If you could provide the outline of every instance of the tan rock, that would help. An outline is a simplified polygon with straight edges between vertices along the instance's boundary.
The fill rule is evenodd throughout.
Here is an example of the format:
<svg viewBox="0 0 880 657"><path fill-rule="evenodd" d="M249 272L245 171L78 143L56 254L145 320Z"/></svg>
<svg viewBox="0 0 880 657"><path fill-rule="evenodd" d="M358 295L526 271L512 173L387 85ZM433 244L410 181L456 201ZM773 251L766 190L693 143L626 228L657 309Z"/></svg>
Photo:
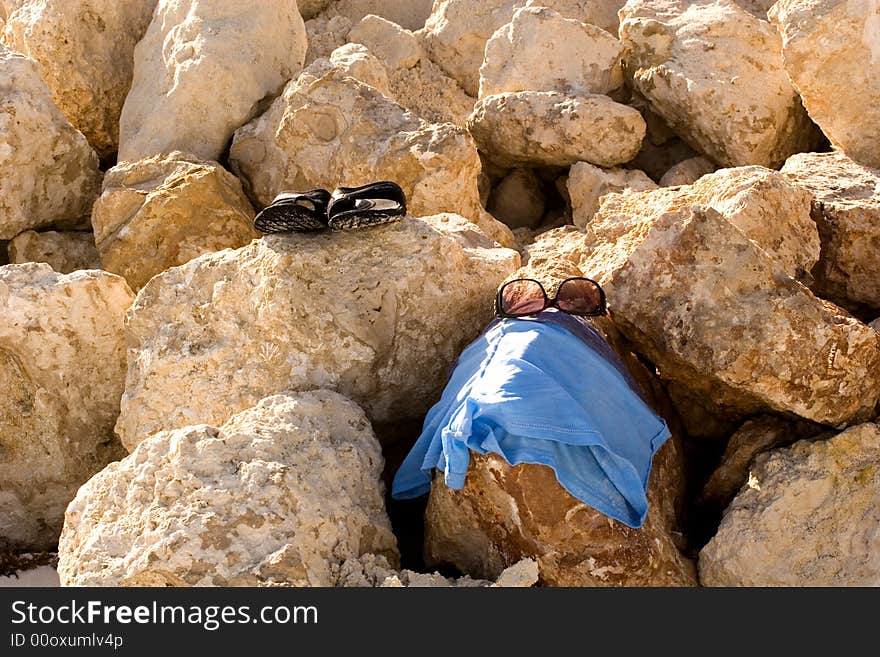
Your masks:
<svg viewBox="0 0 880 657"><path fill-rule="evenodd" d="M419 63L424 55L423 49L418 40L412 33L393 22L376 15L367 15L350 30L348 37L350 42L363 44L384 61L389 68L411 68Z"/></svg>
<svg viewBox="0 0 880 657"><path fill-rule="evenodd" d="M0 443L3 447L0 463L0 544L19 549L47 550L54 546L62 527L64 510L79 486L102 467L125 452L112 432L124 386L125 368L123 316L134 297L123 279L101 271L80 271L65 276L54 271L45 263L0 266Z"/></svg>
<svg viewBox="0 0 880 657"><path fill-rule="evenodd" d="M506 175L492 191L489 198L488 210L497 219L513 229L528 227L535 228L540 224L545 210L545 200L541 181L533 171L529 169L516 168Z"/></svg>
<svg viewBox="0 0 880 657"><path fill-rule="evenodd" d="M533 559L525 559L505 569L498 577L496 581L473 579L467 575L456 578L447 578L438 572L422 573L409 570L397 570L391 567L385 557L369 554L346 560L342 567L338 585L348 587L383 587L402 588L406 587L429 588L440 588L457 587L461 588L482 587L495 587L518 588L534 586L538 579L538 565Z"/></svg>
<svg viewBox="0 0 880 657"><path fill-rule="evenodd" d="M638 152L645 133L645 122L637 110L615 102L603 95L571 96L557 92L540 92L527 91L503 93L484 97L477 101L468 120L468 128L481 150L504 165L569 166L581 160L604 166L612 166L630 161Z"/></svg>
<svg viewBox="0 0 880 657"><path fill-rule="evenodd" d="M54 225L81 226L99 190L100 176L97 157L81 133L73 128L53 102L48 88L42 80L36 62L0 47L0 96L3 100L0 110L0 239L9 239L26 230Z"/></svg>
<svg viewBox="0 0 880 657"><path fill-rule="evenodd" d="M700 575L703 585L711 586L880 586L880 552L877 548L880 514L880 424L866 423L851 428L828 440L806 441L759 456L748 482L728 509L716 536L700 553Z"/></svg>
<svg viewBox="0 0 880 657"><path fill-rule="evenodd" d="M228 250L200 257L154 278L142 289L126 323L130 366L117 433L130 450L151 432L204 422L219 425L231 415L278 391L323 388L336 389L363 405L372 420L381 422L421 416L440 393L449 364L491 319L493 295L498 284L519 265L518 253L494 246L475 226L460 217L443 215L357 231L269 236L236 251Z"/></svg>
<svg viewBox="0 0 880 657"><path fill-rule="evenodd" d="M694 183L703 176L714 172L717 168L714 162L703 156L696 156L698 157L689 158L674 165L661 177L659 183L661 187L671 186L688 185Z"/></svg>
<svg viewBox="0 0 880 657"><path fill-rule="evenodd" d="M880 55L880 6L876 0L780 0L769 13L770 19L782 35L785 69L813 120L821 127L832 143L856 161L880 169L880 82L874 72Z"/></svg>
<svg viewBox="0 0 880 657"><path fill-rule="evenodd" d="M317 59L329 57L333 50L347 43L347 37L352 27L352 21L344 16L338 15L329 16L321 15L312 19L305 21L305 27L308 45L304 60L304 65L309 65Z"/></svg>
<svg viewBox="0 0 880 657"><path fill-rule="evenodd" d="M92 216L96 244L104 269L123 276L134 290L138 290L154 275L204 254L228 248L239 248L258 236L252 226L254 212L237 179L216 162L201 160L179 151L134 162L124 162L109 170L105 176L102 194L94 206Z"/></svg>
<svg viewBox="0 0 880 657"><path fill-rule="evenodd" d="M604 169L585 162L578 162L571 167L566 185L572 208L572 220L576 226L585 227L592 219L598 209L601 198L610 193L626 193L632 191L643 191L657 188L657 184L641 171L637 169L624 169L618 168Z"/></svg>
<svg viewBox="0 0 880 657"><path fill-rule="evenodd" d="M776 0L736 0L736 3L741 7L761 20L768 20L768 10L775 4Z"/></svg>
<svg viewBox="0 0 880 657"><path fill-rule="evenodd" d="M328 7L335 0L298 0L298 7L303 19L306 20L313 19Z"/></svg>
<svg viewBox="0 0 880 657"><path fill-rule="evenodd" d="M567 18L574 19L600 27L613 35L617 35L619 26L618 11L625 4L627 0L528 0L524 5L528 7L544 6L552 9Z"/></svg>
<svg viewBox="0 0 880 657"><path fill-rule="evenodd" d="M804 277L818 260L820 247L819 234L810 214L810 195L790 182L780 173L762 167L752 166L720 170L699 179L695 184L681 187L655 189L636 194L606 196L597 212L597 217L611 221L625 221L636 216L659 217L668 212L697 204L713 208L775 259L786 274L795 277Z"/></svg>
<svg viewBox="0 0 880 657"><path fill-rule="evenodd" d="M24 231L8 243L9 263L18 264L30 262L48 263L55 271L65 274L84 269L101 269L100 259L94 243L94 235L90 232L62 231L64 232L48 231L44 232Z"/></svg>
<svg viewBox="0 0 880 657"><path fill-rule="evenodd" d="M809 191L813 196L813 217L817 224L822 241L822 251L818 265L813 270L816 293L845 307L854 308L861 304L880 311L880 189L880 170L859 165L840 152L830 153L805 153L791 156L781 171L792 183Z"/></svg>
<svg viewBox="0 0 880 657"><path fill-rule="evenodd" d="M219 428L203 424L155 434L140 443L134 453L104 469L83 486L67 510L59 551L59 575L64 586L335 586L342 562L365 553L380 553L397 563L396 542L384 507L381 450L363 411L347 398L328 390L272 395L254 407L237 413Z"/></svg>
<svg viewBox="0 0 880 657"><path fill-rule="evenodd" d="M880 317L878 317L878 318L869 323L869 326L875 330L879 332L880 332Z"/></svg>
<svg viewBox="0 0 880 657"><path fill-rule="evenodd" d="M177 150L191 153L201 158L216 160L222 156L234 131L259 113L261 100L279 93L285 82L301 70L307 45L304 25L295 0L283 0L269 4L242 3L237 0L160 0L144 37L135 49L133 82L121 113L119 161L132 161Z"/></svg>
<svg viewBox="0 0 880 657"><path fill-rule="evenodd" d="M81 131L101 157L112 155L117 149L120 111L132 81L132 60L135 46L144 34L150 21L156 0L24 0L8 18L3 33L3 41L13 49L33 59L39 64L42 76L51 91L54 102L75 128Z"/></svg>
<svg viewBox="0 0 880 657"><path fill-rule="evenodd" d="M806 288L781 272L777 263L714 209L690 205L658 214L624 217L602 213L610 198L606 197L589 227L580 268L604 286L617 327L656 365L662 378L675 381L708 398L734 416L772 409L828 425L857 422L873 416L880 392L880 336L832 304L817 299Z"/></svg>
<svg viewBox="0 0 880 657"><path fill-rule="evenodd" d="M731 0L630 0L621 11L620 37L626 47L626 65L632 75L634 87L649 100L652 108L695 148L723 166L761 165L776 168L792 153L806 150L812 138L811 124L783 69L780 37L771 25L742 9Z"/></svg>
<svg viewBox="0 0 880 657"><path fill-rule="evenodd" d="M486 43L484 61L480 69L479 98L505 92L530 91L557 91L568 94L605 94L622 86L623 78L621 64L622 46L616 37L598 27L567 18L546 7L518 8L509 23L499 28Z"/></svg>
<svg viewBox="0 0 880 657"><path fill-rule="evenodd" d="M328 59L317 60L310 68L312 74L317 75L320 69L322 75L334 69L338 70L341 74L350 76L363 83L373 87L386 96L391 97L392 93L388 72L383 62L378 59L366 46L358 43L348 43L334 50Z"/></svg>
<svg viewBox="0 0 880 657"><path fill-rule="evenodd" d="M340 14L351 20L354 25L367 15L376 15L398 24L409 30L417 30L423 27L432 9L433 0L335 0L326 13Z"/></svg>

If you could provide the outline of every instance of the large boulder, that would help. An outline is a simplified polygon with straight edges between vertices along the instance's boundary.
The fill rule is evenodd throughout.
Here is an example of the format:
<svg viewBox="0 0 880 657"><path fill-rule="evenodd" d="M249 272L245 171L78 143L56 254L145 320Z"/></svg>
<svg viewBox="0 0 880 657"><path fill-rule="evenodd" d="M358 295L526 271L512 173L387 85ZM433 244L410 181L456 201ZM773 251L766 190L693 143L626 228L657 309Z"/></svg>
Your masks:
<svg viewBox="0 0 880 657"><path fill-rule="evenodd" d="M156 0L25 0L8 16L2 40L15 50L37 61L44 80L50 89L55 103L75 127L82 132L101 157L112 155L117 149L120 111L132 81L134 47L144 34L151 18Z"/></svg>
<svg viewBox="0 0 880 657"><path fill-rule="evenodd" d="M121 113L120 126L119 160L132 161L176 150L192 153L201 158L215 160L222 156L234 131L259 113L261 101L278 93L286 82L301 70L307 45L304 25L295 0L281 0L271 3L242 3L238 0L159 0L152 20L143 38L135 49L133 81Z"/></svg>
<svg viewBox="0 0 880 657"><path fill-rule="evenodd" d="M440 393L448 365L490 320L495 287L520 264L517 252L495 247L473 224L451 214L421 219L406 218L400 222L367 230L266 237L238 250L205 255L153 278L141 291L126 323L130 367L117 433L130 450L146 436L157 431L203 422L217 425L266 396L283 390L334 388L361 404L372 420L381 422L421 416Z"/></svg>
<svg viewBox="0 0 880 657"><path fill-rule="evenodd" d="M810 115L832 142L856 161L880 169L880 81L875 71L880 40L880 9L876 0L782 0L774 5L768 15L782 36L785 69Z"/></svg>
<svg viewBox="0 0 880 657"><path fill-rule="evenodd" d="M589 224L579 267L605 287L616 326L657 366L659 374L714 402L723 411L735 417L771 409L832 426L873 418L880 395L880 335L839 308L812 295L808 289L782 272L776 261L716 210L693 204L665 212L597 217Z"/></svg>
<svg viewBox="0 0 880 657"><path fill-rule="evenodd" d="M584 162L578 162L571 167L566 183L566 188L571 203L573 224L582 228L590 222L598 209L600 201L606 194L656 189L658 185L643 172L637 169L626 169L618 168L606 169Z"/></svg>
<svg viewBox="0 0 880 657"><path fill-rule="evenodd" d="M216 427L203 424L155 434L142 441L131 455L105 468L83 486L67 510L59 551L59 575L64 586L331 586L337 583L342 562L365 553L381 554L397 562L396 542L384 506L381 449L361 408L336 392L320 390L271 396Z"/></svg>
<svg viewBox="0 0 880 657"><path fill-rule="evenodd" d="M717 534L700 553L700 577L703 584L709 586L880 586L880 552L878 545L880 526L880 425L866 422L826 440L802 441L790 447L759 456L750 478L726 512Z"/></svg>
<svg viewBox="0 0 880 657"><path fill-rule="evenodd" d="M480 69L480 98L499 93L523 91L557 91L569 94L606 94L621 87L623 83L621 61L623 48L618 39L599 27L564 17L547 7L530 7L517 10L509 23L499 28L486 43L484 61Z"/></svg>
<svg viewBox="0 0 880 657"><path fill-rule="evenodd" d="M44 263L0 266L0 465L0 545L23 549L50 550L59 537L65 508L81 484L108 463L125 453L113 432L124 384L126 363L123 327L123 315L134 298L123 278L101 271L81 271L63 276Z"/></svg>
<svg viewBox="0 0 880 657"><path fill-rule="evenodd" d="M13 264L21 264L29 262L41 262L49 264L54 270L64 274L83 269L101 269L100 259L94 241L94 233L83 231L47 231L43 232L25 231L9 242L8 247L9 262Z"/></svg>
<svg viewBox="0 0 880 657"><path fill-rule="evenodd" d="M630 0L621 10L620 37L626 47L626 64L635 88L648 99L652 108L695 148L723 166L761 165L776 168L792 153L806 150L812 139L812 125L782 66L781 41L775 29L729 0Z"/></svg>
<svg viewBox="0 0 880 657"><path fill-rule="evenodd" d="M526 91L501 93L484 97L477 101L467 123L468 129L482 151L502 165L520 165L568 167L580 160L607 167L629 162L638 152L647 127L638 110L615 102L603 95L570 96L559 92L544 92Z"/></svg>
<svg viewBox="0 0 880 657"><path fill-rule="evenodd" d="M97 157L83 135L71 125L54 103L34 61L10 51L0 45L0 175L0 240L7 240L26 230L60 223L72 226L82 225L99 190L101 180Z"/></svg>
<svg viewBox="0 0 880 657"><path fill-rule="evenodd" d="M717 211L777 261L781 269L792 277L806 277L820 257L819 233L811 215L811 197L809 193L793 184L778 172L758 166L751 166L720 170L702 177L694 184L680 187L655 189L634 194L604 196L595 218L608 221L625 221L634 217L659 217L669 212L695 205L710 207Z"/></svg>
<svg viewBox="0 0 880 657"><path fill-rule="evenodd" d="M103 181L103 193L93 207L92 218L96 244L104 269L123 276L136 291L154 275L206 253L243 246L258 236L252 226L254 212L237 178L215 162L205 161L178 151L133 162L122 162L108 171Z"/></svg>
<svg viewBox="0 0 880 657"><path fill-rule="evenodd" d="M858 164L840 152L827 153L805 153L791 156L781 171L792 183L809 191L813 196L813 217L818 226L822 242L820 261L812 271L816 281L815 289L818 294L848 308L865 306L875 311L880 310L880 202L880 170Z"/></svg>

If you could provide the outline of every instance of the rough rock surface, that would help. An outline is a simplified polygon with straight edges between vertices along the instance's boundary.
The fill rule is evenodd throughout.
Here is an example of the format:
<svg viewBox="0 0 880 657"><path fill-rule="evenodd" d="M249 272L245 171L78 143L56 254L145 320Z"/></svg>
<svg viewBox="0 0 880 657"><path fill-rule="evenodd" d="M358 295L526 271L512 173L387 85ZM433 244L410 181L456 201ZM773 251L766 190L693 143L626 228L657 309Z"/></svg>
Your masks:
<svg viewBox="0 0 880 657"><path fill-rule="evenodd" d="M349 42L364 44L391 68L410 68L416 65L423 56L423 50L417 38L410 32L404 29L400 25L376 15L368 15L359 23L352 28L348 35Z"/></svg>
<svg viewBox="0 0 880 657"><path fill-rule="evenodd" d="M176 150L188 152L205 159L219 160L234 131L259 113L261 101L278 93L286 81L301 70L307 45L304 25L295 0L282 0L271 3L242 3L237 0L160 0L144 37L135 49L133 83L120 115L119 161L132 161Z"/></svg>
<svg viewBox="0 0 880 657"><path fill-rule="evenodd" d="M34 61L0 47L0 191L0 239L9 239L26 230L60 223L75 226L81 224L99 190L100 176L97 157L81 133L73 128L54 103Z"/></svg>
<svg viewBox="0 0 880 657"><path fill-rule="evenodd" d="M398 24L409 30L417 30L423 27L427 18L432 10L433 0L336 0L325 10L324 15L331 14L346 16L354 25L368 15L376 15Z"/></svg>
<svg viewBox="0 0 880 657"><path fill-rule="evenodd" d="M8 246L9 262L15 264L21 264L29 262L40 262L49 264L55 271L65 274L84 269L101 269L100 259L94 241L94 233L82 231L49 231L43 232L25 231L10 241Z"/></svg>
<svg viewBox="0 0 880 657"><path fill-rule="evenodd" d="M697 204L714 209L774 258L789 276L804 277L818 260L820 253L819 233L811 215L811 198L809 193L793 184L778 172L755 166L719 170L701 178L693 185L671 188L662 188L629 195L615 195L604 197L596 216L611 221L625 221L634 217L659 217L668 212Z"/></svg>
<svg viewBox="0 0 880 657"><path fill-rule="evenodd" d="M813 196L813 217L818 226L822 242L822 251L818 265L813 270L817 294L849 308L861 304L880 311L880 198L880 170L859 165L840 152L830 153L804 153L791 156L781 171L793 183L808 190Z"/></svg>
<svg viewBox="0 0 880 657"><path fill-rule="evenodd" d="M530 169L517 168L508 173L493 189L490 195L487 208L494 217L513 229L522 228L534 228L539 225L545 210L545 199L540 178Z"/></svg>
<svg viewBox="0 0 880 657"><path fill-rule="evenodd" d="M525 91L502 93L484 97L477 101L467 123L468 129L481 149L502 165L567 166L582 161L608 167L628 162L638 153L647 126L638 110L615 102L603 95L570 96L562 93Z"/></svg>
<svg viewBox="0 0 880 657"><path fill-rule="evenodd" d="M357 43L348 43L334 50L329 57L318 60L311 65L309 70L311 75L318 76L334 70L338 71L341 75L349 76L380 91L383 95L391 97L392 93L387 68L365 45Z"/></svg>
<svg viewBox="0 0 880 657"><path fill-rule="evenodd" d="M711 586L880 586L880 552L877 548L880 523L880 425L866 422L826 440L806 441L759 456L749 481L728 509L717 534L700 553L700 575L702 584Z"/></svg>
<svg viewBox="0 0 880 657"><path fill-rule="evenodd" d="M0 542L14 547L43 550L53 546L61 530L64 510L80 485L110 461L125 453L112 432L124 386L125 366L123 316L134 297L123 279L105 272L86 270L63 276L44 263L0 266L0 457Z"/></svg>
<svg viewBox="0 0 880 657"><path fill-rule="evenodd" d="M157 431L202 422L216 424L270 394L289 389L334 388L360 403L373 421L393 421L422 414L441 392L448 365L490 320L495 287L520 264L518 253L497 247L465 219L449 214L357 231L266 237L238 250L205 255L153 278L140 292L126 325L129 354L129 371L117 433L130 450L146 436Z"/></svg>
<svg viewBox="0 0 880 657"><path fill-rule="evenodd" d="M776 168L792 153L806 150L812 138L812 126L782 67L780 37L772 26L747 12L730 0L630 0L621 11L620 37L627 49L626 63L636 89L650 101L652 109L665 119L676 133L683 137L695 148L723 166L761 165Z"/></svg>
<svg viewBox="0 0 880 657"><path fill-rule="evenodd" d="M112 155L117 149L119 116L132 80L133 54L136 43L141 39L150 21L156 0L24 0L8 18L3 33L3 41L13 49L37 61L40 67L43 79L51 90L54 102L75 127L82 132L101 157Z"/></svg>
<svg viewBox="0 0 880 657"><path fill-rule="evenodd" d="M486 43L496 30L510 21L515 8L521 4L521 0L443 0L435 3L431 14L426 21L422 38L424 45L432 60L459 83L468 94L475 97L479 95L480 77L480 68L483 63Z"/></svg>
<svg viewBox="0 0 880 657"><path fill-rule="evenodd" d="M321 15L305 22L305 28L308 45L304 60L304 65L308 65L320 58L329 57L332 51L346 43L348 34L352 28L352 23L350 19L340 15L329 16Z"/></svg>
<svg viewBox="0 0 880 657"><path fill-rule="evenodd" d="M546 7L530 7L517 10L509 23L498 29L486 43L484 61L480 69L479 98L506 92L529 91L557 91L569 94L605 94L622 86L623 76L621 65L622 46L616 37L595 26L566 18Z"/></svg>
<svg viewBox="0 0 880 657"><path fill-rule="evenodd" d="M698 157L689 158L676 164L666 171L659 181L660 186L675 186L691 184L695 182L703 176L714 172L717 168L713 162L704 156L696 156Z"/></svg>
<svg viewBox="0 0 880 657"><path fill-rule="evenodd" d="M642 191L656 189L657 184L639 169L624 169L618 168L604 169L582 161L571 167L566 185L572 208L572 219L575 226L584 227L590 222L599 207L600 199L605 195L611 193L625 193L631 191Z"/></svg>
<svg viewBox="0 0 880 657"><path fill-rule="evenodd" d="M529 0L524 5L528 7L544 6L554 10L566 18L574 19L600 27L613 35L617 35L619 26L618 10L625 4L627 0Z"/></svg>
<svg viewBox="0 0 880 657"><path fill-rule="evenodd" d="M775 4L768 15L782 35L785 69L799 93L809 114L835 146L857 161L880 169L880 80L875 72L880 54L880 8L876 0L782 0Z"/></svg>
<svg viewBox="0 0 880 657"><path fill-rule="evenodd" d="M507 568L494 581L474 579L466 575L458 578L447 578L438 572L428 573L415 572L411 570L396 570L392 568L385 557L371 554L366 554L356 559L351 557L342 566L338 585L348 587L387 587L400 588L405 587L434 588L457 587L531 587L538 581L538 566L534 560L526 558Z"/></svg>
<svg viewBox="0 0 880 657"><path fill-rule="evenodd" d="M68 509L59 548L59 572L63 586L333 586L345 559L367 553L382 554L397 562L396 544L384 506L381 450L363 410L336 392L318 390L269 396L254 407L235 414L219 428L203 424L155 434L142 441L133 453L103 470L82 487Z"/></svg>
<svg viewBox="0 0 880 657"><path fill-rule="evenodd" d="M206 253L243 246L258 236L252 227L254 212L237 178L215 162L200 160L190 155L175 152L134 162L124 162L109 170L104 178L102 194L93 207L92 219L96 244L104 269L123 276L136 291L154 275Z"/></svg>
<svg viewBox="0 0 880 657"><path fill-rule="evenodd" d="M740 230L710 207L689 206L659 214L623 216L602 213L611 196L606 198L590 225L580 269L604 286L617 326L657 367L661 377L678 382L736 415L772 409L833 426L873 418L880 393L880 336L837 307L814 297L806 288L781 272L776 261L747 238Z"/></svg>

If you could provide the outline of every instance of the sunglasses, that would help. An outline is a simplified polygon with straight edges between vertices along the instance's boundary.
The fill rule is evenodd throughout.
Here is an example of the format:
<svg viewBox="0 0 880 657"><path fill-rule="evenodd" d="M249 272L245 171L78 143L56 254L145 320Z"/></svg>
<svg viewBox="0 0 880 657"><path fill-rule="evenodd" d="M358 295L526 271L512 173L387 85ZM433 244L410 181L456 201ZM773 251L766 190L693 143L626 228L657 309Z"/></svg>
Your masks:
<svg viewBox="0 0 880 657"><path fill-rule="evenodd" d="M524 278L510 281L501 286L497 293L495 305L496 316L500 318L514 318L537 314L551 306L571 315L582 316L598 316L606 314L606 301L604 292L598 283L590 279L582 277L573 277L565 280L559 285L555 297L550 299L541 283L537 280Z"/></svg>

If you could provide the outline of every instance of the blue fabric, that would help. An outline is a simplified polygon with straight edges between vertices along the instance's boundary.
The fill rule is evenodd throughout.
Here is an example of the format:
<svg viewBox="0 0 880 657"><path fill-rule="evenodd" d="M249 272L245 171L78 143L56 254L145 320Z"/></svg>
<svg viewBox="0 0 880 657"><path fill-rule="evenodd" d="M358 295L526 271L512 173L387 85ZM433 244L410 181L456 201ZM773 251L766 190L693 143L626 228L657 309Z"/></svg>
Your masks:
<svg viewBox="0 0 880 657"><path fill-rule="evenodd" d="M391 495L402 500L429 493L432 469L443 470L447 487L461 489L470 461L470 452L499 454L511 465L522 463L543 464L553 469L560 484L573 496L597 510L634 528L643 525L648 509L646 490L653 455L670 435L665 422L653 412L638 394L638 386L599 333L586 321L549 309L532 320L506 319L493 322L481 336L463 351L439 402L429 411L419 438L395 475Z"/></svg>

